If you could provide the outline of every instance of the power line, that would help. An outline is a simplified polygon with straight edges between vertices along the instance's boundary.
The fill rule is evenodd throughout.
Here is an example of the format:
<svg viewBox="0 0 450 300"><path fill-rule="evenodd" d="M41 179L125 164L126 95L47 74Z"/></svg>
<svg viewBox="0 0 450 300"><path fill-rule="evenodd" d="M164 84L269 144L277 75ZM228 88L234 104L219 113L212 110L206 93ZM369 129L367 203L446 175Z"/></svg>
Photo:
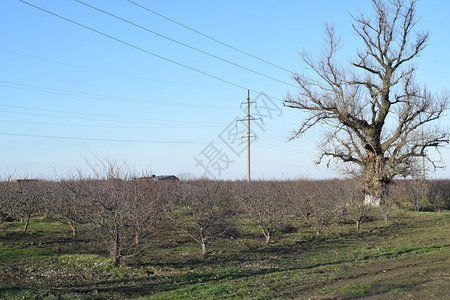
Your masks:
<svg viewBox="0 0 450 300"><path fill-rule="evenodd" d="M12 108L30 110L47 112L58 113L69 114L86 116L103 117L115 119L119 118L122 119L132 120L147 121L168 122L172 123L177 122L183 124L189 123L194 124L202 124L206 126L210 126L212 127L222 125L218 123L214 124L215 123L207 123L192 121L181 121L183 122L177 121L169 120L141 118L124 116L110 115L94 114L84 113L72 112L57 110L53 110L36 108L20 106L8 105L0 104L1 107L5 107ZM110 120L88 119L89 120L101 121L112 122L121 122L123 121ZM54 116L57 117L67 117L65 116ZM51 115L41 115L44 116L53 116ZM138 122L142 124L148 124L146 123ZM18 111L13 113L19 113ZM8 112L10 111L5 111Z"/></svg>
<svg viewBox="0 0 450 300"><path fill-rule="evenodd" d="M39 10L81 27L91 31L125 45L145 53L150 55L161 59L171 63L212 78L223 82L241 89L249 90L255 93L259 93L258 91L251 89L245 87L241 85L236 83L211 74L170 59L154 53L124 41L120 39L107 34L95 29L72 20L40 7L30 3L23 0L17 0L27 5ZM272 99L284 102L284 100L273 96L270 96Z"/></svg>
<svg viewBox="0 0 450 300"><path fill-rule="evenodd" d="M155 125L149 126L117 126L95 125L68 124L58 123L39 122L21 121L17 121L0 119L0 122L10 123L23 124L39 125L54 126L76 127L87 128L103 128L126 129L162 129L185 128L195 128L204 127L208 128L213 127L218 127L220 126L200 125L188 125L166 126Z"/></svg>
<svg viewBox="0 0 450 300"><path fill-rule="evenodd" d="M167 106L186 107L210 109L235 109L234 107L228 106L222 106L199 104L188 104L177 102L170 101L144 100L135 98L114 96L98 94L68 90L45 87L20 83L4 81L0 80L0 87L23 90L37 92L77 97L107 101L120 102L124 102L142 104L148 105L153 104ZM272 96L266 94L266 96L279 101L283 101L285 100ZM249 90L258 94L259 92L253 90Z"/></svg>
<svg viewBox="0 0 450 300"><path fill-rule="evenodd" d="M253 58L272 66L287 72L290 74L294 73L293 72L285 68L280 66L247 52L230 45L210 36L199 31L182 23L172 19L159 13L152 10L133 1L129 0L127 1L141 8L158 16L178 25L198 34L217 43L234 50Z"/></svg>
<svg viewBox="0 0 450 300"><path fill-rule="evenodd" d="M35 8L44 12L76 25L96 33L108 38L125 45L158 58L171 63L196 72L223 82L232 85L241 89L247 90L249 89L239 84L233 82L200 70L195 68L162 56L142 48L134 45L105 33L88 26L72 20L40 7L30 3L23 0L17 0L27 5Z"/></svg>
<svg viewBox="0 0 450 300"><path fill-rule="evenodd" d="M235 108L224 106L203 105L191 104L186 104L178 102L171 102L151 100L145 100L133 98L113 96L97 94L82 92L59 89L45 87L12 82L2 81L0 79L0 87L3 87L16 89L32 91L36 92L49 93L61 95L81 97L85 98L119 102L125 102L143 104L154 104L158 105L184 107L203 108L226 109L233 109Z"/></svg>
<svg viewBox="0 0 450 300"><path fill-rule="evenodd" d="M81 117L54 115L25 112L20 112L4 110L0 110L0 112L10 113L15 114L27 115L44 117L61 118L69 119L67 118L81 120L96 121L105 122L120 123L124 123L123 121L109 120L104 120L88 118ZM136 122L126 122L128 123L141 124L145 124L150 125L150 123Z"/></svg>
<svg viewBox="0 0 450 300"><path fill-rule="evenodd" d="M187 44L174 39L159 33L140 25L118 16L101 9L89 4L83 2L79 0L74 0L81 4L105 14L122 21L139 28L158 36L165 39L183 46L206 55L224 62L234 66L253 73L267 78L275 81L294 87L298 87L287 82L268 75L262 73L246 67L223 58Z"/></svg>
<svg viewBox="0 0 450 300"><path fill-rule="evenodd" d="M206 142L194 141L173 141L139 140L116 139L97 138L77 137L60 136L38 135L26 134L14 133L0 132L0 135L13 136L31 137L40 138L59 139L76 140L97 141L108 142L118 142L141 143L149 143L170 144L203 144Z"/></svg>
<svg viewBox="0 0 450 300"><path fill-rule="evenodd" d="M303 153L297 149L293 148L284 147L277 145L265 143L259 143L260 146L258 147L266 148L283 151L288 152L299 153Z"/></svg>
<svg viewBox="0 0 450 300"><path fill-rule="evenodd" d="M42 114L26 112L21 112L4 110L0 110L0 112L2 112L14 114L27 115L43 117L59 118L70 119L83 120L101 122L115 123L124 124L138 124L154 126L156 124L145 122L129 122L113 120L98 119L82 117L68 116L56 115ZM192 124L194 125L191 125L187 124L187 125L180 122L177 123L184 128L195 126L196 127L222 127L219 125L202 125L204 126ZM170 121L161 121L164 122L169 122L171 125L174 122ZM161 124L157 124L157 126L161 126Z"/></svg>
<svg viewBox="0 0 450 300"><path fill-rule="evenodd" d="M164 79L145 76L134 74L129 74L98 68L93 67L89 66L70 63L53 59L26 54L0 49L0 52L6 53L12 55L20 56L37 60L40 60L56 64L64 65L79 68L85 69L97 72L100 72L113 75L134 78L149 80L169 84L173 84L187 86L191 86L211 88L211 86L204 85L198 84L192 84L190 83L171 80L164 80Z"/></svg>

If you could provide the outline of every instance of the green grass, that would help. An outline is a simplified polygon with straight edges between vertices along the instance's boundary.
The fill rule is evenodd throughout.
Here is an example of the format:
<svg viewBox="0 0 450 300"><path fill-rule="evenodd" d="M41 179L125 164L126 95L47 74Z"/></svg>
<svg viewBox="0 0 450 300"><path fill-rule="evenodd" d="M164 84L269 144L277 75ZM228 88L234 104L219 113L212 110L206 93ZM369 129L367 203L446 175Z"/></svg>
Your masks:
<svg viewBox="0 0 450 300"><path fill-rule="evenodd" d="M37 218L33 218L30 222L27 230L27 234L49 235L54 234L67 234L70 232L68 226L59 222L55 221L49 221L51 222L46 221L41 217ZM0 224L0 228L7 232L17 232L22 233L25 223L17 221L15 222L7 222Z"/></svg>
<svg viewBox="0 0 450 300"><path fill-rule="evenodd" d="M444 218L449 218L450 216L450 211L446 210L442 210L441 212L427 211L419 211L419 218L433 218L437 217ZM404 211L406 212L408 216L415 217L416 217L416 211L412 210L407 210L409 211Z"/></svg>
<svg viewBox="0 0 450 300"><path fill-rule="evenodd" d="M191 298L200 299L231 299L238 298L243 299L249 298L250 294L252 299L267 299L268 295L263 292L269 288L262 288L260 291L256 292L252 289L247 289L244 287L239 287L234 284L218 283L220 284L195 284L187 287L174 290L175 291L164 292L154 296L139 298L142 300L155 300L159 299L163 300L168 299L193 299Z"/></svg>
<svg viewBox="0 0 450 300"><path fill-rule="evenodd" d="M9 262L18 262L26 260L39 260L44 259L58 255L50 250L45 249L25 248L18 248L6 246L0 246L0 262L6 263Z"/></svg>
<svg viewBox="0 0 450 300"><path fill-rule="evenodd" d="M355 285L345 285L347 286L333 287L326 286L319 290L324 294L329 294L342 296L357 295L363 295L367 293L372 288L371 286Z"/></svg>

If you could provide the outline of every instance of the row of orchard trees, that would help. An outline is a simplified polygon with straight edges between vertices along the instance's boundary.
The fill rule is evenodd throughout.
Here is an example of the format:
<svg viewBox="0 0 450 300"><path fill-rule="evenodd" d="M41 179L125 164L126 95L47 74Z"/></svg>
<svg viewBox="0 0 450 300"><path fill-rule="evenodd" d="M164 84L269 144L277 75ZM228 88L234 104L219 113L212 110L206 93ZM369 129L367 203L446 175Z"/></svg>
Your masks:
<svg viewBox="0 0 450 300"><path fill-rule="evenodd" d="M303 181L257 181L250 183L239 181L215 181L201 180L182 182L170 182L139 179L125 167L107 163L104 174L97 173L92 178L77 174L64 179L51 181L33 180L14 181L2 180L0 188L0 209L3 221L11 219L24 221L23 229L26 233L31 217L38 215L51 215L70 226L73 236L77 236L80 228L94 233L101 238L114 263L118 263L125 258L140 253L154 237L166 228L176 228L198 244L203 254L207 255L207 245L213 240L224 236L235 230L235 222L238 218L247 220L259 230L268 245L273 235L296 219L301 219L319 235L326 226L338 220L352 219L358 229L372 208L364 204L364 194L355 180ZM439 209L449 204L450 186L449 181L420 182L410 181L400 181L386 192L383 205L378 209L387 223L392 207L400 202L411 201L411 206L418 211L426 205Z"/></svg>

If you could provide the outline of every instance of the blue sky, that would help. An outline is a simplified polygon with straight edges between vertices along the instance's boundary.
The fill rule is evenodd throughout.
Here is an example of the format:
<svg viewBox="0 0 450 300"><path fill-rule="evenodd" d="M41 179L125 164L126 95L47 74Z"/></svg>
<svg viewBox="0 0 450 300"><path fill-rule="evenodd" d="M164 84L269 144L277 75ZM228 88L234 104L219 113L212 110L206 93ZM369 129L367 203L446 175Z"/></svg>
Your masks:
<svg viewBox="0 0 450 300"><path fill-rule="evenodd" d="M93 31L49 14L16 0L2 0L0 4L0 32L2 40L0 47L0 156L1 176L12 173L20 177L49 177L73 170L86 168L85 160L97 155L125 161L136 169L158 174L175 174L186 173L228 179L244 179L247 173L246 151L240 143L245 123L235 121L245 117L241 103L247 100L247 89L251 89L251 98L257 100L257 106L252 106L252 115L262 120L252 122L253 133L258 137L252 144L252 177L271 179L306 178L325 178L339 176L336 172L313 162L317 156L316 146L320 138L320 128L297 140L288 142L288 138L301 119L300 112L282 107L282 101L288 92L295 93L295 87L289 71L304 72L298 53L303 49L319 54L324 41L324 23L334 24L343 39L342 58L351 58L360 43L351 30L351 13L372 10L369 0L276 1L161 1L133 0L137 3L211 37L271 63L271 65L213 41L141 8L125 0L82 0L88 4L146 28L142 29L71 0L26 0L32 4L97 31ZM448 72L450 68L448 32L450 1L426 1L418 2L417 13L420 17L419 30L430 30L431 38L428 46L416 62L418 67L417 80L433 91L448 90ZM450 178L449 168L431 175L440 178ZM441 152L445 162L450 165L450 152L448 148ZM440 123L448 128L450 123L448 114ZM177 43L153 33L169 37Z"/></svg>

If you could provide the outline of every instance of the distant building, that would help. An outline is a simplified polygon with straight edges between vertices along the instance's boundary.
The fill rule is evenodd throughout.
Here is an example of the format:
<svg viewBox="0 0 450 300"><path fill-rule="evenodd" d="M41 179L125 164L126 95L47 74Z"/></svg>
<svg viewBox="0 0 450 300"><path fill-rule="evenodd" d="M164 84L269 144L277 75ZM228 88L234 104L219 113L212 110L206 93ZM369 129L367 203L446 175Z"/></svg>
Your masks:
<svg viewBox="0 0 450 300"><path fill-rule="evenodd" d="M141 181L160 181L164 180L175 181L179 181L179 179L174 175L161 175L157 176L155 175L151 175L153 176L143 177L139 177L134 180Z"/></svg>
<svg viewBox="0 0 450 300"><path fill-rule="evenodd" d="M11 182L16 183L24 183L33 182L37 182L40 180L38 179L16 179Z"/></svg>

